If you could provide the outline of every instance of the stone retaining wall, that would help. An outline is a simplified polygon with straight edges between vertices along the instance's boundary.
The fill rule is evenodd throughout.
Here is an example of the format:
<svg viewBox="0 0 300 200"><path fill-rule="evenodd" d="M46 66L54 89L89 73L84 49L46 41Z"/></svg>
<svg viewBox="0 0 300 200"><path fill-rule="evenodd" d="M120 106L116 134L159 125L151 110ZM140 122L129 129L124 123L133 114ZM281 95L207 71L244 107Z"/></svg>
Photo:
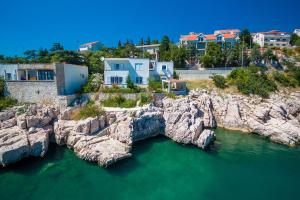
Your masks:
<svg viewBox="0 0 300 200"><path fill-rule="evenodd" d="M6 96L10 96L16 99L21 102L30 103L50 103L56 101L56 98L58 95L56 83L53 81L7 81L6 83L5 94Z"/></svg>

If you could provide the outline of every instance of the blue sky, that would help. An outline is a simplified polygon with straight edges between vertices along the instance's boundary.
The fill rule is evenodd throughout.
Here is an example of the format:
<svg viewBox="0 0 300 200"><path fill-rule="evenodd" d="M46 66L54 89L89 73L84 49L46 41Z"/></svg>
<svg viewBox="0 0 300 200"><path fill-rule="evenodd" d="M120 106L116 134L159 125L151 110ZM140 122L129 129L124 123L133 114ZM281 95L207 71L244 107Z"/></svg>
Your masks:
<svg viewBox="0 0 300 200"><path fill-rule="evenodd" d="M124 41L128 38L136 42L142 37L146 38L148 36L159 39L164 35L169 35L172 40L176 42L180 34L185 34L191 31L209 33L216 29L237 28L242 29L247 26L251 31L265 31L273 29L277 29L290 32L295 28L300 28L300 0L274 0L270 1L262 0L229 0L225 1L217 0L208 0L204 1L198 0L169 1L163 0L123 0L114 0L106 1L86 0L82 1L72 0L0 0L0 54L11 55L21 55L26 49L39 49L40 47L49 48L53 42L59 42L63 44L66 49L77 49L80 43L99 40L107 46L116 46L119 39Z"/></svg>

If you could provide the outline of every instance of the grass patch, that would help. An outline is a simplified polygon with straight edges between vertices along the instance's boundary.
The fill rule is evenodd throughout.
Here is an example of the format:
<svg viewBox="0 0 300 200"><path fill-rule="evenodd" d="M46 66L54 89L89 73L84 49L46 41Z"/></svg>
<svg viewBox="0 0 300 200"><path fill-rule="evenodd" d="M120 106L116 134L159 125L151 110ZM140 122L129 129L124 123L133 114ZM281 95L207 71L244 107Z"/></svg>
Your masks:
<svg viewBox="0 0 300 200"><path fill-rule="evenodd" d="M10 97L0 97L0 111L4 110L13 106L17 104L17 100Z"/></svg>
<svg viewBox="0 0 300 200"><path fill-rule="evenodd" d="M89 102L87 105L79 108L74 112L73 112L71 116L71 120L80 120L85 119L91 117L98 117L104 114L104 112L100 105L95 105L94 102Z"/></svg>
<svg viewBox="0 0 300 200"><path fill-rule="evenodd" d="M113 107L128 108L132 108L136 106L137 102L136 100L128 99L127 99L124 97L120 95L114 95L116 96L112 96L107 99L102 101L102 105L106 107Z"/></svg>
<svg viewBox="0 0 300 200"><path fill-rule="evenodd" d="M138 87L130 88L123 88L116 86L112 86L114 87L107 87L100 89L100 92L105 93L115 94L120 93L118 94L132 93L136 93L145 92L146 90L146 89Z"/></svg>

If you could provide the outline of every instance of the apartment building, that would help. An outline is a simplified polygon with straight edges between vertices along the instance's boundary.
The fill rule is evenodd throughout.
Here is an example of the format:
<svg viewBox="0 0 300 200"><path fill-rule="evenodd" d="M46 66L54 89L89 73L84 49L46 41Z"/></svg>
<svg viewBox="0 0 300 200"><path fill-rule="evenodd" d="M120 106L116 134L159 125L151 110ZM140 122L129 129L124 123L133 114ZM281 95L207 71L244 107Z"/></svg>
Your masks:
<svg viewBox="0 0 300 200"><path fill-rule="evenodd" d="M290 46L290 34L277 30L270 30L272 31L264 32L260 32L252 34L253 42L257 44L261 47L275 47L284 48Z"/></svg>
<svg viewBox="0 0 300 200"><path fill-rule="evenodd" d="M238 36L240 32L240 30L236 29L230 29L226 30L217 30L212 34L208 34L191 32L187 35L181 35L179 45L186 46L193 45L196 47L197 51L200 55L205 53L207 46L207 44L212 42L220 44L223 48L226 47L234 47L238 39Z"/></svg>

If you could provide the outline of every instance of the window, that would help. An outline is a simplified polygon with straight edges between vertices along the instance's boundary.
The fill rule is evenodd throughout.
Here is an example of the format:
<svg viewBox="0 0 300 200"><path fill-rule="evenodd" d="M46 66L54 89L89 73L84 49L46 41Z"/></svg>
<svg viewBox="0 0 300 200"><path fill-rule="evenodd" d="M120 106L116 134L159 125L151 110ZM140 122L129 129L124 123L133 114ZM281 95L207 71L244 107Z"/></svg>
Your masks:
<svg viewBox="0 0 300 200"><path fill-rule="evenodd" d="M35 70L29 70L27 71L28 75L28 80L37 80L37 71Z"/></svg>
<svg viewBox="0 0 300 200"><path fill-rule="evenodd" d="M136 63L135 65L135 69L136 71L141 70L142 70L142 65L144 64L140 63Z"/></svg>
<svg viewBox="0 0 300 200"><path fill-rule="evenodd" d="M149 70L154 70L154 67L155 63L151 62L150 61Z"/></svg>
<svg viewBox="0 0 300 200"><path fill-rule="evenodd" d="M12 74L10 73L5 73L5 80L12 80Z"/></svg>
<svg viewBox="0 0 300 200"><path fill-rule="evenodd" d="M115 70L119 70L120 68L120 64L115 64Z"/></svg>
<svg viewBox="0 0 300 200"><path fill-rule="evenodd" d="M166 70L167 68L167 66L166 65L162 65L162 70Z"/></svg>
<svg viewBox="0 0 300 200"><path fill-rule="evenodd" d="M38 72L38 76L39 80L54 80L54 71L52 70L39 70Z"/></svg>
<svg viewBox="0 0 300 200"><path fill-rule="evenodd" d="M136 84L143 84L143 77L136 77Z"/></svg>
<svg viewBox="0 0 300 200"><path fill-rule="evenodd" d="M123 77L119 77L115 76L117 77L111 77L111 84L122 84L123 80Z"/></svg>

